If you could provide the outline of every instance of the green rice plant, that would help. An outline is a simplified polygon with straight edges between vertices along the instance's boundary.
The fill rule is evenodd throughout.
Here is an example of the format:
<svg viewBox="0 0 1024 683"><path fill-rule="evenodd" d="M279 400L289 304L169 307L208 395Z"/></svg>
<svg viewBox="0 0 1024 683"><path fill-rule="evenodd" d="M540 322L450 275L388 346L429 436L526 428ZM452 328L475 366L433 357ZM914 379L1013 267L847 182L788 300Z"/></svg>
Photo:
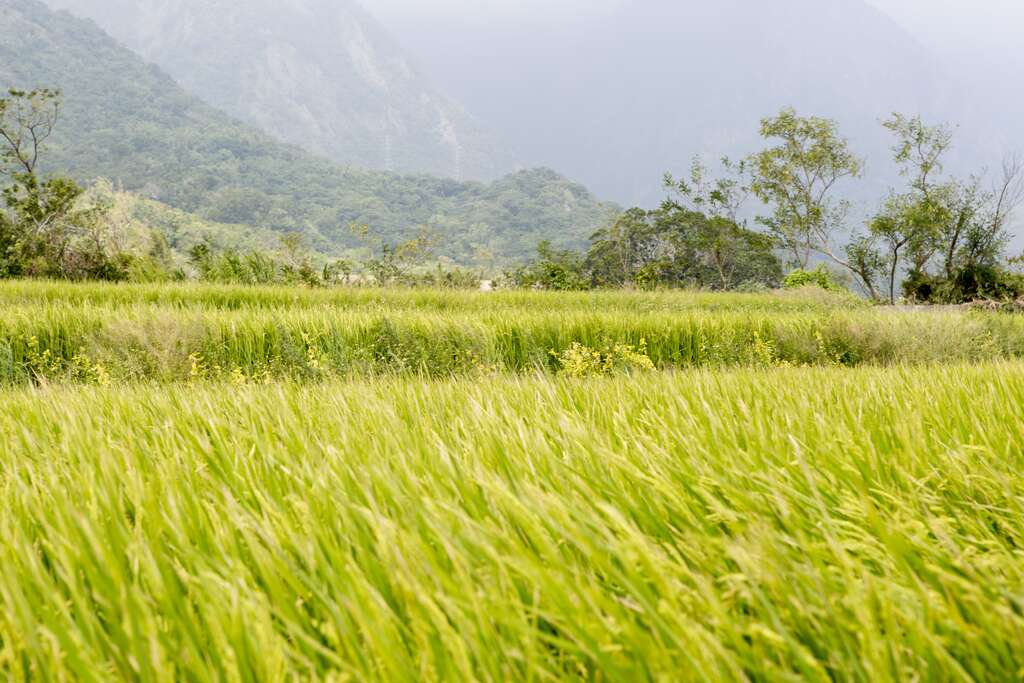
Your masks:
<svg viewBox="0 0 1024 683"><path fill-rule="evenodd" d="M179 309L247 310L254 309L308 309L400 311L467 311L475 313L497 311L529 311L654 312L719 311L736 310L774 312L853 310L866 307L865 302L821 291L786 291L751 294L686 291L645 292L614 291L577 293L564 292L500 291L487 293L448 289L356 288L321 289L184 283L138 284L80 283L39 281L2 281L0 285L0 306L55 303L114 306L151 305Z"/></svg>
<svg viewBox="0 0 1024 683"><path fill-rule="evenodd" d="M877 365L980 361L1024 357L1024 318L1001 314L956 311L892 312L875 309L816 311L689 310L676 312L618 312L599 309L458 311L397 309L260 308L240 309L178 308L161 304L29 303L4 305L0 325L0 345L7 360L0 364L0 383L25 384L41 376L32 370L37 353L64 367L81 353L104 367L114 381L187 381L193 378L191 356L203 357L210 377L226 376L238 368L247 376L268 374L276 379L319 379L394 374L441 377L471 374L484 367L499 372L559 371L565 354L582 347L596 350L645 346L644 354L656 369L782 365Z"/></svg>
<svg viewBox="0 0 1024 683"><path fill-rule="evenodd" d="M194 382L193 356L203 358L205 379L228 378L238 370L243 376L312 381L397 374L442 377L501 372L523 373L564 371L563 359L581 349L646 348L643 354L656 369L782 365L877 365L980 361L1024 357L1024 317L958 310L898 311L855 305L822 292L743 295L673 292L638 293L450 292L363 289L319 290L182 285L109 285L32 282L0 282L0 384L25 384L40 381L74 381L74 373L35 371L32 366L45 357L59 369L70 366L80 354L104 368L112 382Z"/></svg>
<svg viewBox="0 0 1024 683"><path fill-rule="evenodd" d="M1024 438L1024 364L996 364L874 368L781 368L649 373L581 380L534 374L426 381L416 378L236 386L229 382L153 386L24 388L2 393L0 418L0 677L9 680L356 680L1019 681L1024 663Z"/></svg>

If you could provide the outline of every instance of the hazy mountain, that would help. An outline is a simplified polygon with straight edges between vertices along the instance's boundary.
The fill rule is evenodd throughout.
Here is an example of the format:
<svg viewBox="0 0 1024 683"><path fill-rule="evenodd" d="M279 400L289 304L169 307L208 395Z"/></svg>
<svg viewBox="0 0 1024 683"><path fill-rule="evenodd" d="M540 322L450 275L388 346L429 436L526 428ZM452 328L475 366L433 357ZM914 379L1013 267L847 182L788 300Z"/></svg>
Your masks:
<svg viewBox="0 0 1024 683"><path fill-rule="evenodd" d="M486 184L345 168L281 142L218 111L184 91L169 76L114 41L91 22L52 11L36 0L0 0L0 87L61 87L67 103L57 135L52 142L47 170L65 171L84 181L103 176L148 197L222 224L246 224L278 231L303 231L325 252L352 245L350 223L368 224L374 234L391 241L409 237L425 226L444 237L442 252L463 262L523 257L543 238L565 246L581 244L606 217L609 210L584 189L547 170L526 171Z"/></svg>
<svg viewBox="0 0 1024 683"><path fill-rule="evenodd" d="M510 2L497 21L489 21L487 9L440 12L418 11L411 2L385 14L390 28L471 111L498 128L529 161L548 165L581 180L601 194L625 201L654 201L662 172L685 170L692 155L744 154L758 147L757 121L791 104L802 113L834 117L868 161L870 177L856 192L874 198L894 174L888 159L889 140L877 121L895 111L923 114L930 119L962 123L955 167L962 170L999 162L1000 151L1015 140L1003 124L1024 118L1006 115L1002 102L981 98L924 45L878 9L858 0L624 0L594 5L564 2L557 17L542 7L516 15ZM567 21L566 8L575 10Z"/></svg>
<svg viewBox="0 0 1024 683"><path fill-rule="evenodd" d="M429 173L451 178L490 179L513 170L514 160L461 107L435 91L381 26L351 0L47 0L50 5L94 20L105 30L147 60L158 65L192 92L211 104L286 141L341 162L365 168Z"/></svg>

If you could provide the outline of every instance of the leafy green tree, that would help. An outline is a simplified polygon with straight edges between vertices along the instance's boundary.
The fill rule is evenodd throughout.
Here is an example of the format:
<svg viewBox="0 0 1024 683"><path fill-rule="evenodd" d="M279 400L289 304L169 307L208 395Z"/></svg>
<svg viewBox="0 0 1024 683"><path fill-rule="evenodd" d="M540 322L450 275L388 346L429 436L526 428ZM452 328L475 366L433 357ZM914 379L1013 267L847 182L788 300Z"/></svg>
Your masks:
<svg viewBox="0 0 1024 683"><path fill-rule="evenodd" d="M946 222L946 207L932 197L912 194L892 194L878 213L869 222L869 235L883 243L884 252L877 255L873 261L879 265L887 281L887 293L891 305L896 303L896 287L903 251L907 249L914 257L914 264L926 264L934 250L940 226ZM872 298L879 298L871 285L873 281L868 275L868 271L862 271L862 278L871 288ZM919 272L916 267L910 273Z"/></svg>
<svg viewBox="0 0 1024 683"><path fill-rule="evenodd" d="M5 234L0 240L5 248L4 271L7 276L35 276L69 278L123 279L124 274L114 267L106 249L102 211L96 208L79 208L79 201L84 191L71 180L56 177L41 183L34 174L17 174L14 184L4 189L3 194L8 213Z"/></svg>
<svg viewBox="0 0 1024 683"><path fill-rule="evenodd" d="M901 168L901 174L908 179L907 188L900 192L893 190L879 211L868 223L869 233L879 250L875 258L884 264L889 302L896 303L897 280L902 269L907 271L903 289L910 298L928 300L937 295L946 301L957 302L999 289L1000 257L1009 237L1006 228L1014 210L1024 198L1024 175L1021 161L1011 160L1004 162L1002 179L990 190L984 190L980 176L973 176L965 181L942 178L944 156L952 146L953 136L950 126L928 126L920 118L895 114L883 124L895 137L894 158ZM938 274L932 272L933 266L942 268Z"/></svg>
<svg viewBox="0 0 1024 683"><path fill-rule="evenodd" d="M750 187L754 195L773 208L773 215L759 219L778 239L794 266L806 268L813 252L821 253L844 267L853 270L833 245L834 238L843 227L849 211L849 202L834 199L834 192L841 181L861 177L864 163L852 153L847 140L841 137L835 121L814 117L802 118L792 109L785 109L776 116L762 120L760 133L766 141L774 141L774 145L748 158L753 180Z"/></svg>
<svg viewBox="0 0 1024 683"><path fill-rule="evenodd" d="M886 272L889 303L896 304L896 285L902 258L907 254L912 264L910 270L912 278L922 273L938 247L943 225L948 225L950 217L950 186L938 183L937 177L942 171L942 158L952 144L952 131L946 126L929 126L924 124L921 118L895 114L883 124L895 137L894 159L900 165L901 174L908 179L908 189L902 193L892 191L881 209L868 223L870 238L882 242L884 251L874 258ZM861 277L871 284L866 274Z"/></svg>
<svg viewBox="0 0 1024 683"><path fill-rule="evenodd" d="M597 286L679 287L684 286L728 290L747 284L774 286L781 280L782 266L775 253L772 236L749 230L723 215L708 216L675 199L669 199L652 212L636 208L626 211L611 225L595 234L583 265L585 271Z"/></svg>
<svg viewBox="0 0 1024 683"><path fill-rule="evenodd" d="M667 174L664 182L671 195L662 205L661 213L677 224L689 226L683 234L692 253L717 282L712 286L725 290L732 289L743 283L766 285L777 284L781 276L781 264L774 254L775 240L772 236L749 230L740 215L743 206L751 194L746 162L733 163L729 158L722 158L723 175L714 179L699 158L694 158L688 179L676 179ZM708 279L707 273L702 273L700 280Z"/></svg>
<svg viewBox="0 0 1024 683"><path fill-rule="evenodd" d="M553 248L549 241L542 241L537 247L538 259L507 274L507 279L518 287L541 289L559 291L578 291L590 288L592 282L585 274L583 258L578 252Z"/></svg>
<svg viewBox="0 0 1024 683"><path fill-rule="evenodd" d="M883 279L886 271L886 262L877 245L878 239L875 235L870 234L866 235L854 235L844 248L844 252L850 269L865 292L874 302L881 299L876 283Z"/></svg>
<svg viewBox="0 0 1024 683"><path fill-rule="evenodd" d="M666 261L673 251L671 246L659 231L659 227L652 218L652 213L639 208L633 208L624 212L609 225L595 233L591 238L591 247L586 256L584 267L598 286L630 286L635 283L638 275L654 263Z"/></svg>
<svg viewBox="0 0 1024 683"><path fill-rule="evenodd" d="M982 188L980 179L974 176L966 182L952 184L949 203L951 208L949 212L953 219L948 223L942 233L944 245L944 269L947 277L951 277L959 270L978 268L990 268L997 265L1010 238L1008 227L1015 212L1024 201L1024 160L1017 158L1007 158L1003 163L1001 176L989 191Z"/></svg>
<svg viewBox="0 0 1024 683"><path fill-rule="evenodd" d="M0 214L0 275L80 278L124 279L127 275L128 258L111 250L103 207L82 207L83 189L70 179L59 177L40 180L37 169L45 144L53 133L60 114L61 96L58 91L43 89L28 91L12 89L0 101L0 163L8 182L2 189L4 210Z"/></svg>

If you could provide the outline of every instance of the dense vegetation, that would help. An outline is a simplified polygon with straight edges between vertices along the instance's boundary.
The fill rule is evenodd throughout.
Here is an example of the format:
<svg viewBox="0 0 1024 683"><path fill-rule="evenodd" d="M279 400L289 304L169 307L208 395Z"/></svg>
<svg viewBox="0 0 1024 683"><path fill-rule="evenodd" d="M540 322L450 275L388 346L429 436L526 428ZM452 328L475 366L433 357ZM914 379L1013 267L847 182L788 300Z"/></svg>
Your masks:
<svg viewBox="0 0 1024 683"><path fill-rule="evenodd" d="M609 210L582 188L547 170L523 171L488 184L342 168L284 144L232 120L186 93L170 78L112 40L90 22L50 11L36 0L6 0L0 8L0 89L48 87L61 89L66 97L65 113L54 136L52 151L40 170L68 174L82 184L106 177L125 188L216 223L252 225L281 233L302 232L317 250L332 254L357 244L349 230L351 223L368 225L387 242L400 243L426 228L444 237L439 253L467 264L486 265L528 255L540 239L548 237L560 246L578 246L604 221Z"/></svg>
<svg viewBox="0 0 1024 683"><path fill-rule="evenodd" d="M943 175L951 131L898 115L886 121L906 179L852 237L840 182L859 178L863 165L832 121L784 112L761 123L766 148L714 176L698 161L685 179L665 178L667 198L655 210L632 208L601 224L602 206L552 173L527 171L490 186L339 170L237 125L193 100L93 29L28 0L0 5L0 83L63 73L78 91L10 90L0 97L0 678L15 680L380 680L1007 681L1024 672L1024 517L1021 403L1024 399L1024 318L988 309L1024 307L1024 281L1005 254L1010 216L1024 198L1024 163L1008 161L994 187ZM479 291L483 275L553 230L563 230L490 292ZM161 203L104 180L86 188L76 178L112 167ZM871 304L900 301L971 305L897 308ZM475 262L479 270L454 269L446 256Z"/></svg>
<svg viewBox="0 0 1024 683"><path fill-rule="evenodd" d="M783 276L783 263L777 254L780 244L776 236L749 229L739 215L747 191L736 178L712 179L700 160L694 162L689 179L678 181L667 175L665 183L669 196L654 210L634 208L622 213L609 225L592 235L589 251L583 255L568 249L558 250L546 241L538 245L538 259L509 273L507 280L518 286L560 290L575 290L596 287L637 287L641 288L680 287L712 290L765 289L779 287Z"/></svg>
<svg viewBox="0 0 1024 683"><path fill-rule="evenodd" d="M615 293L481 292L430 290L256 288L201 285L82 285L10 282L0 285L0 382L7 384L108 383L143 381L191 382L217 378L247 385L285 379L309 381L387 375L434 377L542 372L582 376L694 367L778 367L790 365L880 365L1024 358L1024 318L969 311L897 312L874 309L849 296L812 290L765 294Z"/></svg>
<svg viewBox="0 0 1024 683"><path fill-rule="evenodd" d="M714 374L696 372L586 381L494 378L434 383L399 381L314 386L82 389L6 393L0 409L0 675L9 679L210 680L615 680L1008 681L1024 669L1021 471L1024 368L1003 364L922 369L796 369Z"/></svg>
<svg viewBox="0 0 1024 683"><path fill-rule="evenodd" d="M981 300L1016 301L1024 297L1024 275L1014 269L1024 257L1006 258L1014 212L1024 203L1024 159L1009 155L989 188L982 173L965 180L944 175L944 163L954 138L950 126L929 126L920 118L895 114L882 124L895 138L893 153L907 187L891 189L860 231L850 224L851 203L840 193L841 183L861 178L864 166L832 120L801 116L787 108L776 116L762 119L760 133L769 146L738 163L723 158L723 175L714 179L699 158L695 160L688 179L665 178L669 196L656 211L633 208L593 235L586 255L540 243L537 260L510 274L510 280L522 286L568 290L602 286L685 286L726 290L744 287L775 287L782 279L783 262L793 270L783 284L816 284L827 289L840 287L831 266L872 301L957 304ZM749 230L743 217L752 196L764 205L754 221L766 231ZM820 263L813 271L808 268L815 259Z"/></svg>

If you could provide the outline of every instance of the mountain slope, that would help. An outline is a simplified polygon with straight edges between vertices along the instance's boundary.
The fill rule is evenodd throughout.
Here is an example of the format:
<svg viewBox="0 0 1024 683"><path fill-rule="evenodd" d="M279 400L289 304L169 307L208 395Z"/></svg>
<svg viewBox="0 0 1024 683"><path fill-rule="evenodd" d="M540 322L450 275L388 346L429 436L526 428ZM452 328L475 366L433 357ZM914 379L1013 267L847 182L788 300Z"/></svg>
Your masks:
<svg viewBox="0 0 1024 683"><path fill-rule="evenodd" d="M658 180L665 171L684 171L692 155L746 154L759 147L758 120L792 104L802 113L836 118L859 152L869 158L872 185L881 185L891 178L887 135L877 121L896 110L963 123L959 148L965 169L999 161L999 140L992 134L990 101L984 108L963 100L961 84L950 79L933 55L885 15L860 0L624 0L609 8L583 10L571 21L550 21L523 16L519 22L484 23L481 12L463 21L455 15L442 15L432 24L430 15L410 9L404 17L392 17L392 29L444 82L445 89L502 132L524 157L580 179L600 194L628 202L658 199ZM878 186L866 194L877 196Z"/></svg>
<svg viewBox="0 0 1024 683"><path fill-rule="evenodd" d="M352 0L219 0L46 0L50 5L95 20L102 28L150 62L158 64L188 90L218 108L285 141L341 162L367 168L429 173L452 178L490 179L513 169L513 159L457 105L435 92L388 34Z"/></svg>
<svg viewBox="0 0 1024 683"><path fill-rule="evenodd" d="M323 252L351 246L350 223L368 224L374 233L389 241L410 237L423 225L441 234L444 254L463 262L472 262L478 253L487 252L499 260L525 257L540 239L551 239L560 244L580 244L606 217L608 209L582 188L549 171L525 171L488 185L433 178L346 169L275 140L216 111L182 90L170 77L121 46L88 21L52 11L35 0L0 0L0 87L56 86L65 90L66 109L50 155L49 170L65 171L82 180L105 176L133 191L220 223L243 223L280 231L303 230Z"/></svg>

